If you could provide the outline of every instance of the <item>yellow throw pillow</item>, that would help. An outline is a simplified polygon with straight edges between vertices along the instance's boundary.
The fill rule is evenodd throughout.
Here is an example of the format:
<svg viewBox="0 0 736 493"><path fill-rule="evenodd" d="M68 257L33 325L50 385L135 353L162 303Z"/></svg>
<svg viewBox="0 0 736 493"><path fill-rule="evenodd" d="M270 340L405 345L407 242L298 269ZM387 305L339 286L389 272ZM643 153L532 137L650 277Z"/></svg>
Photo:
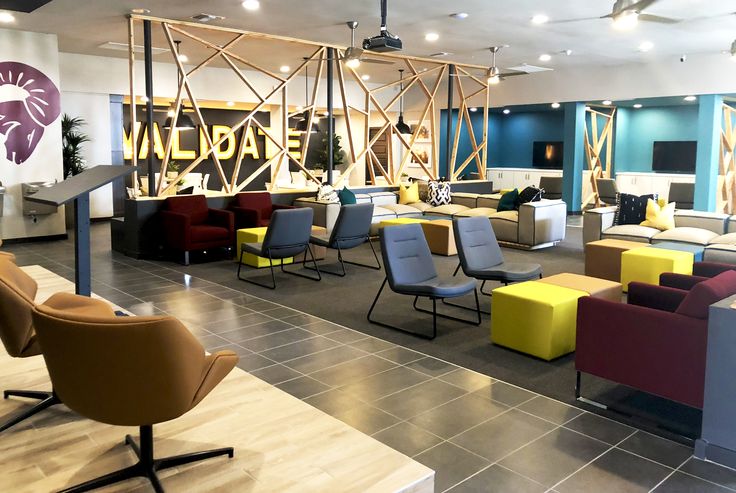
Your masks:
<svg viewBox="0 0 736 493"><path fill-rule="evenodd" d="M400 184L399 195L399 203L404 205L414 203L420 201L419 194L419 189L418 182L413 182L408 188Z"/></svg>
<svg viewBox="0 0 736 493"><path fill-rule="evenodd" d="M641 224L642 226L646 226L658 229L663 231L675 228L674 216L676 203L674 202L668 204L662 207L656 202L648 198L646 212L646 219Z"/></svg>

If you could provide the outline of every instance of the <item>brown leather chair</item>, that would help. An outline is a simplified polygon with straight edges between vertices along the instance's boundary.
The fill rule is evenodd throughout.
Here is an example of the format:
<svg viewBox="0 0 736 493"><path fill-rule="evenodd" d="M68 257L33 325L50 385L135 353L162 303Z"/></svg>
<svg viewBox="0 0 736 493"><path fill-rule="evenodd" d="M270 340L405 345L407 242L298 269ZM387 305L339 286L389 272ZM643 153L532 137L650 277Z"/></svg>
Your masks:
<svg viewBox="0 0 736 493"><path fill-rule="evenodd" d="M160 470L222 455L233 456L233 447L158 459L154 459L152 425L177 418L193 408L229 373L238 361L238 355L228 350L206 356L204 349L186 327L173 317L107 317L74 313L40 305L33 312L33 320L51 379L59 398L71 409L88 418L107 424L122 426L139 426L141 443L137 445L129 434L125 440L140 459L136 464L65 490L76 492L98 488L136 477L147 477L156 491L163 491L156 473Z"/></svg>
<svg viewBox="0 0 736 493"><path fill-rule="evenodd" d="M39 355L40 349L32 321L32 312L38 285L30 276L12 262L0 258L0 338L9 356L17 358L24 358ZM50 307L68 310L75 313L88 313L103 316L114 316L114 311L105 301L83 297L78 297L64 293L58 293L49 298L44 304ZM15 390L5 390L4 399L13 396L40 400L39 403L14 417L0 426L1 432L51 406L61 402L54 392Z"/></svg>
<svg viewBox="0 0 736 493"><path fill-rule="evenodd" d="M11 252L0 251L0 260L9 260L15 262L16 259L14 254L10 253ZM2 241L0 238L0 246L2 246Z"/></svg>

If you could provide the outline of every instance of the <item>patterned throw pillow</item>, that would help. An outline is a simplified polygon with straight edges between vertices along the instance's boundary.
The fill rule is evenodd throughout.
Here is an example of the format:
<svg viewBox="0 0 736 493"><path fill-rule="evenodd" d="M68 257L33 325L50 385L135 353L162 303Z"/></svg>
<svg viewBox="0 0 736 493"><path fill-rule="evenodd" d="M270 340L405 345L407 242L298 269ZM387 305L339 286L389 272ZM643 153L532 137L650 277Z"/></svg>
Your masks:
<svg viewBox="0 0 736 493"><path fill-rule="evenodd" d="M451 188L449 182L429 181L428 188L427 203L434 207L442 205L446 205L451 203Z"/></svg>
<svg viewBox="0 0 736 493"><path fill-rule="evenodd" d="M617 193L616 198L616 203L617 207L614 219L614 225L622 225L631 224L640 225L646 218L647 201L651 199L656 202L658 198L658 194L650 194L639 196L622 193Z"/></svg>
<svg viewBox="0 0 736 493"><path fill-rule="evenodd" d="M321 202L338 203L340 202L338 194L331 185L323 185L319 187L317 195L317 200Z"/></svg>

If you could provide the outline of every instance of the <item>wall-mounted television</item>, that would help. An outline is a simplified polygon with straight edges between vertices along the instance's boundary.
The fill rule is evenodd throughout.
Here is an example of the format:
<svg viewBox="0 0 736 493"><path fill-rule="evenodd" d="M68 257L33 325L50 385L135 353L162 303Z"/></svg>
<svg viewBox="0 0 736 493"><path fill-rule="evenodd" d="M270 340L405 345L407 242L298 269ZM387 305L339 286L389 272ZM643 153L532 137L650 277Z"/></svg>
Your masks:
<svg viewBox="0 0 736 493"><path fill-rule="evenodd" d="M653 151L652 170L656 172L678 173L695 174L697 146L697 141L655 141L653 144Z"/></svg>
<svg viewBox="0 0 736 493"><path fill-rule="evenodd" d="M562 169L563 165L563 142L551 142L535 141L533 144L533 155L532 166L542 168Z"/></svg>

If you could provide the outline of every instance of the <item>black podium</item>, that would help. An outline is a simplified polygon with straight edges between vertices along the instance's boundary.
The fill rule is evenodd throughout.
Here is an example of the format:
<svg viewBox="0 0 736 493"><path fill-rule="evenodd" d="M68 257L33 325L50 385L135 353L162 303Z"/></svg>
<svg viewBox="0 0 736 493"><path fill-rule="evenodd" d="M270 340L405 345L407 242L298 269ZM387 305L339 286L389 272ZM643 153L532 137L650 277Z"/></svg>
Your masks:
<svg viewBox="0 0 736 493"><path fill-rule="evenodd" d="M42 189L33 195L26 198L28 200L57 207L74 201L75 215L75 279L76 293L80 295L91 296L91 260L90 237L90 202L89 193L94 190L116 179L133 173L137 167L117 165L115 166L105 165L90 168L81 173L56 184L51 187Z"/></svg>

